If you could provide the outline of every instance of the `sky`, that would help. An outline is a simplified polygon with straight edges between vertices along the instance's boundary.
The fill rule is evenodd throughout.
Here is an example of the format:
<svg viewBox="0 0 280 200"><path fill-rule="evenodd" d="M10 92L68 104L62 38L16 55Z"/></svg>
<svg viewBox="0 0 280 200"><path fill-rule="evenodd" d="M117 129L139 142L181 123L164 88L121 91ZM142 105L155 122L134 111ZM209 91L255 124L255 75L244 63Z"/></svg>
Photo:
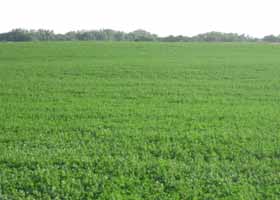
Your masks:
<svg viewBox="0 0 280 200"><path fill-rule="evenodd" d="M261 37L271 34L280 35L280 0L1 0L0 13L0 32L7 32L14 28L37 29L41 28L53 30L57 33L64 33L73 30L89 30L104 29L108 28L128 32L138 29L144 29L160 36L177 35L193 36L199 33L203 33L213 31L244 33L254 37Z"/></svg>

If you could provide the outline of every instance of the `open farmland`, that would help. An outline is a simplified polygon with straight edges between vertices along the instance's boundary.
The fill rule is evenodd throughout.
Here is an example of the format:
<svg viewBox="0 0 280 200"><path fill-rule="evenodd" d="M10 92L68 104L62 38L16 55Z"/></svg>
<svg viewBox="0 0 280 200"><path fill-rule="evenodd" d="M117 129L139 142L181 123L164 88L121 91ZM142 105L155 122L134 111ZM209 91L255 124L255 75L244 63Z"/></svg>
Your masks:
<svg viewBox="0 0 280 200"><path fill-rule="evenodd" d="M280 45L236 43L165 43L99 42L32 42L28 43L0 43L0 199L171 199L216 199L273 200L280 199Z"/></svg>

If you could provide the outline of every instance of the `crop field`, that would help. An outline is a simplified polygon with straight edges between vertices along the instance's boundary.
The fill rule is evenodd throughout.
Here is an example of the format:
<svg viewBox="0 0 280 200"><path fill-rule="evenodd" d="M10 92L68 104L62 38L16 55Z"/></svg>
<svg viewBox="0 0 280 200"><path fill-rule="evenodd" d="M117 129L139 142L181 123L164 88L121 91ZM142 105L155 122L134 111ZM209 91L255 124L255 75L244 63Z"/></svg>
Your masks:
<svg viewBox="0 0 280 200"><path fill-rule="evenodd" d="M250 43L176 43L110 42L32 42L28 43L0 43L0 200L16 199L114 199L121 200L132 199L213 200L217 199L230 200L280 200L280 45Z"/></svg>

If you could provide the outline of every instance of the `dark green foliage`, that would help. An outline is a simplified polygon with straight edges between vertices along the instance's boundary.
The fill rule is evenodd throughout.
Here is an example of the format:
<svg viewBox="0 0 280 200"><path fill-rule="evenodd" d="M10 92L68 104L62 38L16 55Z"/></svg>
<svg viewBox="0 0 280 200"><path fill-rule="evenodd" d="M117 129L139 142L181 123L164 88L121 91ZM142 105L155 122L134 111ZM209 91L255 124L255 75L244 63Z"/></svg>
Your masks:
<svg viewBox="0 0 280 200"><path fill-rule="evenodd" d="M256 39L250 37L243 34L244 35L239 35L234 33L230 33L212 32L208 32L210 33L200 34L198 35L193 37L192 40L193 41L197 41L214 42L243 42L248 41L246 42L256 41Z"/></svg>
<svg viewBox="0 0 280 200"><path fill-rule="evenodd" d="M192 40L192 38L184 36L173 36L171 35L166 37L160 38L160 41L165 42L188 42Z"/></svg>
<svg viewBox="0 0 280 200"><path fill-rule="evenodd" d="M278 36L271 35L267 35L269 36L265 36L263 39L263 41L268 42L280 42L280 36L276 37Z"/></svg>
<svg viewBox="0 0 280 200"><path fill-rule="evenodd" d="M122 32L109 29L97 30L85 31L87 30L77 31L72 31L65 34L56 34L52 31L39 29L40 30L30 30L16 29L6 33L0 34L0 41L57 41L66 40L64 41L74 40L87 41L91 40L98 41L151 41L174 42L255 42L259 41L272 42L278 42L280 41L279 37L273 36L274 35L264 37L263 39L257 39L243 34L215 32L210 32L190 37L180 35L178 36L174 36L160 37L156 35L140 29L129 33Z"/></svg>
<svg viewBox="0 0 280 200"><path fill-rule="evenodd" d="M25 30L21 29L15 29L10 32L6 33L4 33L0 34L0 41L16 41L14 42L21 41L31 41L33 39L29 32Z"/></svg>
<svg viewBox="0 0 280 200"><path fill-rule="evenodd" d="M280 195L280 138L279 129L280 107L280 67L280 46L267 44L223 43L169 43L93 42L31 42L27 43L0 43L0 199L122 199L189 199L214 200L218 199L277 200Z"/></svg>

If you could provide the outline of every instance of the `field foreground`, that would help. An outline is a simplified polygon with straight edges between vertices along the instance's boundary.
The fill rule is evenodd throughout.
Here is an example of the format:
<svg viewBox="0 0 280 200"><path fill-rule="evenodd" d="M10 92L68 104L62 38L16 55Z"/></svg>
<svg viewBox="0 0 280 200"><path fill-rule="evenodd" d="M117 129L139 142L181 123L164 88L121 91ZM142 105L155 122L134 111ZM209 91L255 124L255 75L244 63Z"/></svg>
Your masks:
<svg viewBox="0 0 280 200"><path fill-rule="evenodd" d="M47 42L43 43L0 43L0 199L179 199L226 199L247 200L280 199L280 46L265 44L239 44L173 43Z"/></svg>

